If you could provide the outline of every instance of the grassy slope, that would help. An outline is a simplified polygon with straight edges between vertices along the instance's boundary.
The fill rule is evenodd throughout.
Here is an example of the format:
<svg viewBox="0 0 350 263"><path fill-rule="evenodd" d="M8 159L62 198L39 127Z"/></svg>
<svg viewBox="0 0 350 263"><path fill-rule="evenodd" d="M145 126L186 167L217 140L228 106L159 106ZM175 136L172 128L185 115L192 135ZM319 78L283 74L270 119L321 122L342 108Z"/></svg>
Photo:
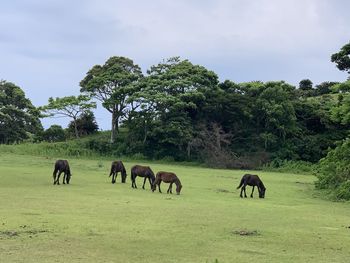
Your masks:
<svg viewBox="0 0 350 263"><path fill-rule="evenodd" d="M69 159L73 174L71 185L52 186L52 174L54 159L50 158L8 154L0 154L0 262L216 262L270 262L348 262L350 255L350 214L349 203L334 203L318 199L313 197L313 176L258 172L267 187L266 199L262 200L256 198L239 199L239 191L235 189L244 171L217 170L191 167L151 164L154 171L167 170L176 172L184 185L182 194L178 196L165 194L168 185L162 185L163 194L156 193L141 189L142 181L137 179L139 190L131 189L130 177L127 178L127 184L120 184L120 177L117 184L112 185L108 177L110 162L102 160L83 160ZM242 236L232 233L238 230L258 230L258 236ZM126 163L128 172L134 163Z"/></svg>

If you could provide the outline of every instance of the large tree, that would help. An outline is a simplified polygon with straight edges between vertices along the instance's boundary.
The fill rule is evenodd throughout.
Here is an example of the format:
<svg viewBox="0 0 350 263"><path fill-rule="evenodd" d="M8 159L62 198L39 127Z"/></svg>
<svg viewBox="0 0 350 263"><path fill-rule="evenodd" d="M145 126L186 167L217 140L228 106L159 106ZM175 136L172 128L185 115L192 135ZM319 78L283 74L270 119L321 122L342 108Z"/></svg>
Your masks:
<svg viewBox="0 0 350 263"><path fill-rule="evenodd" d="M71 118L74 124L75 135L77 139L79 137L78 124L78 120L79 116L89 111L93 108L96 108L96 103L91 101L90 97L83 95L77 96L68 96L60 98L54 98L50 97L47 105L41 107L42 112L50 117L55 116L67 117Z"/></svg>
<svg viewBox="0 0 350 263"><path fill-rule="evenodd" d="M127 99L137 88L137 83L142 76L142 73L140 67L134 63L131 59L123 57L114 56L108 59L104 65L95 65L88 71L86 76L80 83L81 91L90 95L101 101L104 108L112 114L111 129L111 142L113 143L115 140L121 118L127 114L128 103Z"/></svg>
<svg viewBox="0 0 350 263"><path fill-rule="evenodd" d="M133 121L133 125L141 128L143 135L137 134L145 144L148 138L152 145L152 149L156 150L159 146L159 155L169 155L176 152L186 151L188 144L192 138L193 130L193 120L198 113L198 106L205 100L204 91L208 89L213 89L217 87L218 82L218 78L216 74L199 65L194 65L189 61L174 57L153 66L148 71L148 76L142 81L141 90L133 95L133 100L139 103L140 107L133 115L139 117Z"/></svg>
<svg viewBox="0 0 350 263"><path fill-rule="evenodd" d="M350 75L350 42L348 43L342 47L340 51L331 55L331 61L335 63L336 63L337 68L342 71L347 71Z"/></svg>
<svg viewBox="0 0 350 263"><path fill-rule="evenodd" d="M21 88L12 83L2 80L0 82L0 143L10 143L23 140L27 138L29 134L35 134L43 129L42 128L39 117L39 112L32 104L30 100L25 97L25 94Z"/></svg>

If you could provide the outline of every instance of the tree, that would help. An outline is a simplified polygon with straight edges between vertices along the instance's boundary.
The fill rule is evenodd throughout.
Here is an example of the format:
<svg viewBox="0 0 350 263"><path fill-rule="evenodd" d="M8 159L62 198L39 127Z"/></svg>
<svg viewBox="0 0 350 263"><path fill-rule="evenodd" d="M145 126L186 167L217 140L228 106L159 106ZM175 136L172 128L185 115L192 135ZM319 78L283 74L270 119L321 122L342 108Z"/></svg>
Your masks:
<svg viewBox="0 0 350 263"><path fill-rule="evenodd" d="M55 98L50 97L47 105L41 107L42 112L50 117L55 116L68 117L73 119L75 135L77 139L79 136L77 121L79 116L93 108L96 108L96 102L91 102L91 98L87 96L83 95L78 96L70 96L59 98Z"/></svg>
<svg viewBox="0 0 350 263"><path fill-rule="evenodd" d="M50 127L43 132L41 138L46 141L51 142L55 142L64 141L66 138L65 132L63 128L59 125L51 125Z"/></svg>
<svg viewBox="0 0 350 263"><path fill-rule="evenodd" d="M340 83L338 82L331 82L325 81L327 82L323 82L315 86L315 92L317 96L320 95L328 94L332 92L332 87L335 85Z"/></svg>
<svg viewBox="0 0 350 263"><path fill-rule="evenodd" d="M80 83L81 91L90 95L101 101L104 108L112 114L111 129L111 143L113 143L119 130L119 120L127 115L128 97L136 91L139 79L141 79L143 75L139 66L134 64L132 60L124 57L117 57L115 56L108 59L104 65L95 65L88 71L86 76Z"/></svg>
<svg viewBox="0 0 350 263"><path fill-rule="evenodd" d="M313 82L311 80L307 79L304 79L299 82L299 87L301 90L308 91L312 90L313 86Z"/></svg>
<svg viewBox="0 0 350 263"><path fill-rule="evenodd" d="M350 41L349 43L343 46L340 51L331 55L331 62L337 63L336 64L337 68L342 71L348 71L346 72L350 74Z"/></svg>
<svg viewBox="0 0 350 263"><path fill-rule="evenodd" d="M42 128L39 117L40 117L40 113L32 104L30 100L25 97L25 94L21 88L12 83L2 80L0 82L0 143L10 143L27 139L29 134L35 134L41 131Z"/></svg>
<svg viewBox="0 0 350 263"><path fill-rule="evenodd" d="M159 148L159 152L158 157L166 155L178 153L186 153L186 149L189 142L192 138L193 128L193 120L198 112L198 106L205 100L204 91L207 89L211 89L216 87L218 83L218 78L216 74L199 65L194 65L187 60L182 60L178 57L174 57L153 66L148 71L148 76L144 78L140 85L140 91L134 93L131 99L141 105L132 115L140 118L132 120L134 126L142 127L143 136L137 135L138 138L143 137L143 144L152 142L152 149Z"/></svg>
<svg viewBox="0 0 350 263"><path fill-rule="evenodd" d="M78 129L79 136L82 136L92 134L97 132L98 130L98 126L96 122L94 114L90 111L86 111L79 116L76 121L77 131ZM75 132L75 122L71 121L68 126L68 130L69 132L74 134Z"/></svg>

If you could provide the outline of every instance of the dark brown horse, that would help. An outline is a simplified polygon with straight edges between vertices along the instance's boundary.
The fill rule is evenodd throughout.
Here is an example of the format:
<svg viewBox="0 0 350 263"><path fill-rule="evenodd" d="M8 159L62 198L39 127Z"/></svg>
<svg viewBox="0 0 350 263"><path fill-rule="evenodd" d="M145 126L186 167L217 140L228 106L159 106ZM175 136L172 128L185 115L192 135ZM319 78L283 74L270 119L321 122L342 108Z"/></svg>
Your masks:
<svg viewBox="0 0 350 263"><path fill-rule="evenodd" d="M257 186L259 194L259 198L264 198L266 189L263 183L260 178L256 175L248 174L243 175L243 176L239 185L237 188L238 189L241 187L240 197L243 198L242 193L244 190L244 195L245 199L247 197L246 192L246 185L253 186L253 188L250 197L253 197L254 187Z"/></svg>
<svg viewBox="0 0 350 263"><path fill-rule="evenodd" d="M144 188L146 180L148 178L151 188L153 183L154 183L155 177L153 172L149 166L146 166L136 165L131 168L131 172L132 188L137 188L136 183L135 181L137 176L144 177L143 189L146 189Z"/></svg>
<svg viewBox="0 0 350 263"><path fill-rule="evenodd" d="M152 186L152 189L153 193L156 189L157 185L158 185L159 192L161 193L160 185L162 181L166 183L170 183L167 193L171 193L172 195L172 186L174 182L176 186L176 191L178 195L179 195L182 188L182 185L175 173L161 171L156 174L156 178L155 181Z"/></svg>
<svg viewBox="0 0 350 263"><path fill-rule="evenodd" d="M57 160L55 164L54 170L53 173L54 184L60 185L59 184L59 180L61 173L64 173L63 179L63 183L64 185L66 181L67 184L69 184L71 176L72 176L71 173L69 165L67 160Z"/></svg>
<svg viewBox="0 0 350 263"><path fill-rule="evenodd" d="M112 162L109 178L112 174L112 183L114 184L116 181L117 175L118 177L118 172L121 172L121 182L124 183L125 183L126 179L127 176L125 167L124 166L122 161L116 161Z"/></svg>

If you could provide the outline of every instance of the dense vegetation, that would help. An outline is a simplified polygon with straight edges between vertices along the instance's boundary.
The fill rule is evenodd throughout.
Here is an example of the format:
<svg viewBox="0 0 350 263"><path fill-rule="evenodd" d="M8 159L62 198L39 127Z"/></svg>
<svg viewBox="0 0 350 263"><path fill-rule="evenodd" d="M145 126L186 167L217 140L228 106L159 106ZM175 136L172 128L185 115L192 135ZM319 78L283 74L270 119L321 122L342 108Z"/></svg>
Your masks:
<svg viewBox="0 0 350 263"><path fill-rule="evenodd" d="M269 162L269 167L278 167L289 161L316 163L321 159L319 174L319 188L340 188L349 189L349 177L342 172L342 162L337 162L337 167L332 166L331 161L335 154L343 154L348 147L348 143L341 144L348 136L350 126L350 81L339 83L327 81L314 86L310 79L301 80L298 88L283 81L236 83L230 80L220 81L215 72L177 57L171 58L151 67L144 76L139 66L130 59L122 57L112 57L103 65L95 65L87 73L80 83L82 93L79 97L49 98L49 104L40 108L43 113L63 114L72 118L72 122L66 130L56 124L43 132L39 119L39 111L26 99L22 90L13 84L5 81L1 81L0 100L0 143L11 143L26 140L37 142L43 141L54 142L96 133L98 127L91 110L96 104L89 100L93 98L101 101L104 108L111 113L111 128L110 137L101 136L84 142L81 151L97 153L103 155L132 156L136 155L151 159L166 159L178 161L198 161L214 167L233 168L257 168ZM332 55L331 59L340 70L349 71L349 43L338 52ZM343 178L335 183L327 174L333 167L337 177ZM347 195L339 194L339 198L347 198Z"/></svg>

